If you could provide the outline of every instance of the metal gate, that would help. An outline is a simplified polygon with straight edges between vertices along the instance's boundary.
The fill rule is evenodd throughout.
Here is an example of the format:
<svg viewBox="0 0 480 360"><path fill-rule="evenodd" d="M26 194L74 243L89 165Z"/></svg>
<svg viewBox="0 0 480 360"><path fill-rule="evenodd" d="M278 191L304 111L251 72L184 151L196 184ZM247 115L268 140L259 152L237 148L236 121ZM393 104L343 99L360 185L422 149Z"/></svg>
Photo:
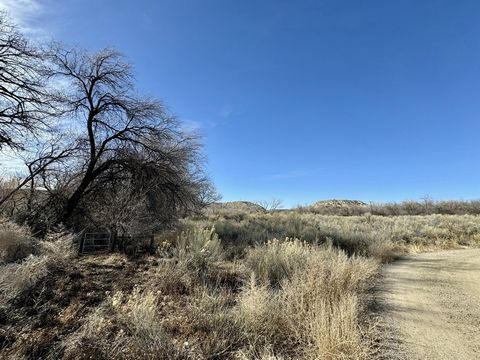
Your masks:
<svg viewBox="0 0 480 360"><path fill-rule="evenodd" d="M96 253L109 252L111 245L111 234L106 232L102 233L86 233L84 234L81 252L85 254L88 253Z"/></svg>

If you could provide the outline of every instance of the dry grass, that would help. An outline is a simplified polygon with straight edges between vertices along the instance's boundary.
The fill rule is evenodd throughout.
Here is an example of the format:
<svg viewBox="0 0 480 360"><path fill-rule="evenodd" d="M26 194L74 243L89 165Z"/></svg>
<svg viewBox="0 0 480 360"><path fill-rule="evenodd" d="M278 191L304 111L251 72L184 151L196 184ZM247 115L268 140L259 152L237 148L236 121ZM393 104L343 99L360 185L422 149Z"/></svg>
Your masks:
<svg viewBox="0 0 480 360"><path fill-rule="evenodd" d="M322 215L339 215L346 216L363 215L369 213L375 215L387 216L416 215L430 215L434 214L453 215L480 215L480 200L462 201L448 200L450 201L437 201L427 198L420 201L406 201L394 203L374 203L366 204L360 201L344 200L334 200L320 201L309 206L298 207L296 211L307 213L312 213Z"/></svg>
<svg viewBox="0 0 480 360"><path fill-rule="evenodd" d="M56 234L49 234L44 241L38 241L36 254L29 254L23 261L4 265L0 267L0 299L6 302L13 301L17 301L25 299L30 300L32 296L31 291L36 287L38 283L47 278L50 272L54 271L73 258L75 255L73 248L73 237L65 233L60 233ZM20 234L24 235L24 230ZM19 234L17 238L22 238Z"/></svg>
<svg viewBox="0 0 480 360"><path fill-rule="evenodd" d="M34 241L31 236L29 230L14 223L4 218L0 218L0 265L24 259L25 258L34 251Z"/></svg>
<svg viewBox="0 0 480 360"><path fill-rule="evenodd" d="M21 358L31 353L46 359L265 359L372 359L375 355L374 339L375 321L368 312L370 293L381 262L388 261L405 252L478 244L480 239L480 218L471 215L386 216L323 216L310 213L285 212L212 216L187 222L182 231L159 240L161 245L155 257L131 260L119 255L75 259L70 236L63 234L52 234L36 245L36 252L21 261L3 265L0 274L0 290L6 307L0 315L9 318L9 326L15 326L17 320L11 314L21 314L20 336L12 340L3 340L0 326L0 339L5 345L0 350L0 357ZM41 330L32 329L26 310L49 313ZM55 314L45 310L53 303L42 295L44 285L55 302ZM22 299L34 298L34 304L23 312ZM59 335L53 331L61 325L63 332ZM36 317L37 324L42 324L41 317ZM64 301L62 291L69 294Z"/></svg>
<svg viewBox="0 0 480 360"><path fill-rule="evenodd" d="M244 322L245 329L251 340L250 351L252 359L259 356L267 349L275 349L275 356L311 359L335 359L346 358L355 359L368 358L372 351L366 339L369 335L362 325L364 313L363 298L377 272L378 265L375 261L356 257L350 258L344 253L335 249L304 245L297 241L284 246L301 248L301 253L305 255L303 264L293 269L290 278L285 277L278 289L262 284L257 284L254 276L239 296L239 316Z"/></svg>
<svg viewBox="0 0 480 360"><path fill-rule="evenodd" d="M21 263L8 264L2 267L0 274L0 299L5 302L9 302L18 299L30 297L30 292L37 284L41 280L47 277L49 272L48 267L49 259L45 256L35 256L31 255Z"/></svg>
<svg viewBox="0 0 480 360"><path fill-rule="evenodd" d="M179 235L175 244L173 254L179 261L185 263L187 267L197 270L206 270L208 266L214 262L222 259L223 253L219 238L213 227L210 229L203 229L195 228L186 230Z"/></svg>
<svg viewBox="0 0 480 360"><path fill-rule="evenodd" d="M291 276L294 272L304 268L310 255L311 247L307 244L296 239L291 241L280 241L275 239L268 242L264 245L259 246L248 249L245 261L249 269L253 271L257 279L263 283L274 286L279 285L282 280Z"/></svg>
<svg viewBox="0 0 480 360"><path fill-rule="evenodd" d="M312 254L304 271L296 273L294 277L283 285L283 290L280 297L281 305L288 317L287 322L296 339L300 343L301 350L305 358L315 359L322 358L327 359L350 358L360 359L369 357L371 350L368 345L367 337L371 335L366 332L368 328L362 328L364 312L363 305L363 297L377 271L378 267L376 262L362 258L348 258L345 253L331 249Z"/></svg>
<svg viewBox="0 0 480 360"><path fill-rule="evenodd" d="M410 251L451 248L468 245L473 246L480 243L480 217L472 215L437 215L415 216L396 216L392 217L378 216L368 214L359 216L328 216L288 211L265 214L246 214L241 218L231 218L220 216L215 216L193 223L199 226L209 227L213 223L220 238L229 247L228 254L235 256L242 256L246 247L264 243L274 238L295 238L314 244L331 242L351 255L356 254L377 258L383 261L390 261L397 256Z"/></svg>
<svg viewBox="0 0 480 360"><path fill-rule="evenodd" d="M372 354L364 306L366 293L377 270L378 262L360 257L349 257L344 252L330 247L311 245L296 240L274 241L250 250L243 266L232 263L225 271L243 278L245 285L239 286L232 282L228 285L215 281L207 281L191 268L192 264L202 266L202 262L191 262L191 252L198 253L199 246L184 247L183 242L170 261L160 263L147 284L133 289L131 293L117 292L105 303L101 322L97 312L71 340L68 349L78 348L80 334L82 344L95 337L93 322L113 339L109 348L99 343L88 354L110 358L194 358L205 359L228 358L251 359L288 359L293 358L316 359L366 359ZM207 243L211 237L210 232L203 232L203 242L197 232L197 241ZM161 284L167 278L170 285L151 288L154 283ZM245 268L251 272L250 281L245 278ZM86 354L73 353L79 358L86 358ZM211 265L222 263L217 258Z"/></svg>
<svg viewBox="0 0 480 360"><path fill-rule="evenodd" d="M159 293L149 290L142 292L136 287L130 294L126 295L119 291L112 297L110 305L114 313L114 319L121 327L119 333L122 340L118 345L120 352L125 355L113 357L111 352L109 352L109 358L116 358L122 357L131 358L154 359L163 359L175 354L171 340L164 330L159 313Z"/></svg>

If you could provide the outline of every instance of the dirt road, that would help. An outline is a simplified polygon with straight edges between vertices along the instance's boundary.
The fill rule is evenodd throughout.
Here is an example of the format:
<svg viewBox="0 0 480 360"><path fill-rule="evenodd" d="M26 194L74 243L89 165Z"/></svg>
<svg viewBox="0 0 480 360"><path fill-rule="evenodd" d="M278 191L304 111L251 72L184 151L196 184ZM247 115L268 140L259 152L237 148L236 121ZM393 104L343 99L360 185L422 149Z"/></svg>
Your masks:
<svg viewBox="0 0 480 360"><path fill-rule="evenodd" d="M384 282L382 289L382 303L384 307L385 333L387 348L385 358L392 359L467 359L480 359L480 248L429 253L409 256L385 267Z"/></svg>

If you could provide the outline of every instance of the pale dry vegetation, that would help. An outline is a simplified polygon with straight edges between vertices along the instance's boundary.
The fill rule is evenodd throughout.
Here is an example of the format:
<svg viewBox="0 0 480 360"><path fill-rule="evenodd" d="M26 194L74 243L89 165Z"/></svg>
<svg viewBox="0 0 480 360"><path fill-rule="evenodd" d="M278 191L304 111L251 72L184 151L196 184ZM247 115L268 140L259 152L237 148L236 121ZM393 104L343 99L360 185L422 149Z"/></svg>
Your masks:
<svg viewBox="0 0 480 360"><path fill-rule="evenodd" d="M415 201L409 200L400 202L382 203L373 203L367 204L360 201L350 200L332 200L320 201L308 206L299 206L296 210L301 212L312 213L323 215L334 215L351 216L369 214L384 216L415 215L430 215L434 214L453 215L480 215L480 200L460 201L451 200L445 201L436 201L426 197L421 201Z"/></svg>
<svg viewBox="0 0 480 360"><path fill-rule="evenodd" d="M47 281L48 274L53 271L62 267L77 254L73 248L73 237L69 234L60 232L47 234L46 238L41 241L37 241L33 247L32 243L33 241L29 236L26 229L14 225L5 221L3 226L9 230L1 233L0 243L8 250L5 251L9 256L2 257L7 263L0 267L0 299L5 303L12 301L30 301L35 300L34 297L42 295L32 293L39 285L39 283ZM24 245L27 241L28 246ZM7 240L6 244L3 240ZM19 253L19 249L23 249Z"/></svg>
<svg viewBox="0 0 480 360"><path fill-rule="evenodd" d="M270 258L267 262L260 261L250 280L239 295L239 304L240 316L247 332L254 341L249 346L251 358L255 358L266 349L284 349L275 356L311 359L366 358L371 355L373 349L369 347L368 335L364 315L364 297L376 274L378 265L376 261L358 257L349 257L343 252L334 248L309 245L294 240L284 242L272 241L262 247L260 251Z"/></svg>
<svg viewBox="0 0 480 360"><path fill-rule="evenodd" d="M20 226L4 218L0 218L0 265L3 264L12 262L23 259L33 252L34 248L34 241L28 229Z"/></svg>
<svg viewBox="0 0 480 360"><path fill-rule="evenodd" d="M276 240L248 249L243 259L226 260L224 248L214 228L192 227L161 242L157 257L153 257L135 270L136 277L127 279L129 285L99 293L104 288L99 284L95 294L82 294L97 299L82 310L72 292L58 287L65 282L65 277L76 280L79 267L101 267L93 258L72 261L72 253L64 234L54 235L39 243L38 255L30 255L24 260L4 265L0 284L5 304L6 326L2 335L2 354L8 357L28 357L30 353L57 358L155 359L176 358L237 358L252 359L268 356L279 358L360 358L372 353L368 332L365 294L371 286L378 265L377 261L361 257L350 257L341 250L328 246L311 245L295 239ZM51 299L49 293L65 291L65 302L55 314L43 314L60 329L59 322L65 325L70 321L76 325L62 336L55 339L40 336L37 340L24 340L32 330L28 327L17 328L7 314L11 311L23 316L22 310L44 312ZM139 261L118 257L107 257L103 267L125 267L127 263ZM45 331L53 331L51 327L43 324ZM96 278L86 279L94 283Z"/></svg>
<svg viewBox="0 0 480 360"><path fill-rule="evenodd" d="M51 233L43 240L36 240L31 255L14 257L2 266L0 277L1 309L0 355L5 358L130 359L372 359L379 353L376 319L369 310L381 262L407 252L439 248L478 245L480 237L480 219L473 215L381 216L324 216L293 211L215 215L183 221L177 231L158 235L157 255L131 259L123 255L77 258L72 250L72 236L63 232ZM30 237L27 229L5 222L5 233L20 243Z"/></svg>
<svg viewBox="0 0 480 360"><path fill-rule="evenodd" d="M379 259L383 261L390 261L396 256L412 251L422 251L430 249L451 248L462 246L474 246L480 243L480 219L474 215L455 215L381 216L368 214L357 216L319 215L294 211L262 214L243 214L232 217L220 215L211 216L206 220L198 220L194 223L204 227L214 225L217 233L224 243L231 245L229 249L231 256L236 256L244 251L245 247L264 243L274 238L296 238L312 244L321 244L329 242L350 254L358 254Z"/></svg>

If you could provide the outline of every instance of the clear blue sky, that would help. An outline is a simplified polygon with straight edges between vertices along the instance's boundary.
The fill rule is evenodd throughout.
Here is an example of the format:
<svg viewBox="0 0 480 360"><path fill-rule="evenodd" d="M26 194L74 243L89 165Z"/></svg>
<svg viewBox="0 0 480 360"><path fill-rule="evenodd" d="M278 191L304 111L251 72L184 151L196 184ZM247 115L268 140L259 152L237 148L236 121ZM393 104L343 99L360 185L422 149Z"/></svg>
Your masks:
<svg viewBox="0 0 480 360"><path fill-rule="evenodd" d="M124 1L116 0L18 0L37 8L34 14L26 8L13 10L26 27L68 43L94 50L109 46L118 48L135 64L139 90L161 97L187 125L203 132L209 173L225 200L281 198L287 206L329 198L346 198L376 201L415 199L428 195L436 199L472 199L480 196L480 2L464 0L407 0L397 1L319 0L315 1L191 0ZM0 0L0 4L14 6L12 0Z"/></svg>

